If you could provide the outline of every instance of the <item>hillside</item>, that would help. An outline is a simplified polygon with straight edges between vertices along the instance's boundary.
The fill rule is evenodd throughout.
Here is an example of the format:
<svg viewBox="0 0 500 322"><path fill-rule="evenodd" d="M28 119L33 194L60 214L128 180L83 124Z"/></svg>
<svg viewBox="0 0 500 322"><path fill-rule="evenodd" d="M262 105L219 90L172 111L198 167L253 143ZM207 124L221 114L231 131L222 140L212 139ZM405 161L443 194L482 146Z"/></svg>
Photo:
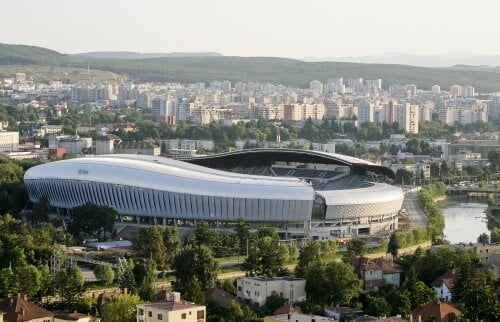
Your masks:
<svg viewBox="0 0 500 322"><path fill-rule="evenodd" d="M403 65L346 63L338 62L305 62L297 60L282 58L256 57L170 57L135 60L99 60L90 62L92 68L128 74L133 78L149 81L171 81L190 82L220 80L239 81L253 81L279 83L293 86L308 87L311 80L316 79L324 82L329 79L342 77L347 78L353 78L362 77L366 79L373 79L382 78L385 89L392 84L417 84L419 88L428 89L434 84L440 84L444 90L453 84L471 84L479 91L500 91L500 74L494 71L478 70L458 70L416 67Z"/></svg>
<svg viewBox="0 0 500 322"><path fill-rule="evenodd" d="M40 47L23 45L12 45L0 43L0 65L22 65L27 64L53 66L64 65L68 64L71 60L70 56L48 49Z"/></svg>
<svg viewBox="0 0 500 322"><path fill-rule="evenodd" d="M128 74L131 78L147 81L207 82L215 80L248 81L279 83L292 86L308 87L311 80L317 79L324 82L333 78L356 78L373 79L382 78L384 88L388 88L392 84L416 84L419 88L428 89L434 84L439 84L444 90L453 84L469 84L475 87L477 92L491 92L500 90L500 74L497 68L488 69L482 68L451 68L445 69L417 67L404 65L348 63L342 62L311 62L282 58L260 57L228 57L224 56L206 57L170 57L139 59L90 59L81 57L77 60L71 56L38 47L0 44L0 65L29 65L58 66L82 68L89 66L93 69L113 72L119 74Z"/></svg>
<svg viewBox="0 0 500 322"><path fill-rule="evenodd" d="M101 51L97 52L91 52L81 53L70 55L78 59L146 59L150 58L171 57L193 57L216 56L222 56L221 54L212 52L182 52L160 53L146 53L123 51Z"/></svg>
<svg viewBox="0 0 500 322"><path fill-rule="evenodd" d="M97 70L93 69L52 66L32 65L0 65L0 76L4 74L13 74L19 72L24 72L33 80L39 82L47 82L51 80L60 80L66 83L71 83L80 82L87 83L91 81L105 82L108 81L115 81L128 78L124 75L121 75L108 71Z"/></svg>

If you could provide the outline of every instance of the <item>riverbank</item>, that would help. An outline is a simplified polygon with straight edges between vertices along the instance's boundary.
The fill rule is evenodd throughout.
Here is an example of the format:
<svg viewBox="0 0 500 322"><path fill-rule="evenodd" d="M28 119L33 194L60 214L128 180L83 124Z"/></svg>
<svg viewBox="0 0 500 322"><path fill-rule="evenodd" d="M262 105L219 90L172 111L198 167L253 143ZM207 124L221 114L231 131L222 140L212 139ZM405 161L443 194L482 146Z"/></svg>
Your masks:
<svg viewBox="0 0 500 322"><path fill-rule="evenodd" d="M486 213L486 216L491 220L498 226L500 226L500 206L488 206Z"/></svg>

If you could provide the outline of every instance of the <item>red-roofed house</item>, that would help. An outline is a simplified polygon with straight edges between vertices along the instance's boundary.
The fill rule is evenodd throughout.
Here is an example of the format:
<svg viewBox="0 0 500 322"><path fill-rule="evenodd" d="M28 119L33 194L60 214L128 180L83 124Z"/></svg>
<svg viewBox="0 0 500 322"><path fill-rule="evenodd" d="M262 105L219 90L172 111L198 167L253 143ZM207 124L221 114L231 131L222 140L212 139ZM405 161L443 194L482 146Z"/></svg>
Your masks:
<svg viewBox="0 0 500 322"><path fill-rule="evenodd" d="M86 314L75 312L71 313L64 313L56 314L54 318L54 322L89 322L94 321L92 317Z"/></svg>
<svg viewBox="0 0 500 322"><path fill-rule="evenodd" d="M445 321L454 321L458 317L462 316L462 312L450 304L446 302L439 300L434 300L421 307L412 311L410 320L420 321L424 321L431 320L438 322Z"/></svg>
<svg viewBox="0 0 500 322"><path fill-rule="evenodd" d="M53 322L54 313L38 306L32 303L28 302L27 298L19 295L4 299L0 304L0 311L6 312L3 317L3 321L8 322Z"/></svg>
<svg viewBox="0 0 500 322"><path fill-rule="evenodd" d="M294 313L299 313L301 312L290 304L286 304L274 311L273 315L291 314Z"/></svg>

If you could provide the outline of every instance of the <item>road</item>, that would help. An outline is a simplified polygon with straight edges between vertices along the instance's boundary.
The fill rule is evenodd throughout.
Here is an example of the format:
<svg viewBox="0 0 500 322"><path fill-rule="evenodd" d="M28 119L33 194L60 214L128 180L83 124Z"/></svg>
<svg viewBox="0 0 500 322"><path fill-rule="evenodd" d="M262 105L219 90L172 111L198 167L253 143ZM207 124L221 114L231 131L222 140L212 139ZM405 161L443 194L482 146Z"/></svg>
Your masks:
<svg viewBox="0 0 500 322"><path fill-rule="evenodd" d="M403 208L405 208L410 218L410 228L418 228L425 227L427 223L427 217L420 207L417 200L417 192L406 192L405 197L403 204Z"/></svg>

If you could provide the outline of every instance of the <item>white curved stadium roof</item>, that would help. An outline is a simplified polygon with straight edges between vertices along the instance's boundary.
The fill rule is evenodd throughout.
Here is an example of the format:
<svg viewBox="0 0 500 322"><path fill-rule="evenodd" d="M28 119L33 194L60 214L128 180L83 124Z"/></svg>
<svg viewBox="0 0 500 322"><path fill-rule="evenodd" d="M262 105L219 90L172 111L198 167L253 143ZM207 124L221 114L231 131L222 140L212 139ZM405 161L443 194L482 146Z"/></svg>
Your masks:
<svg viewBox="0 0 500 322"><path fill-rule="evenodd" d="M53 162L30 168L25 175L25 180L48 179L57 179L109 183L117 185L124 185L168 191L175 191L181 193L198 194L228 197L295 200L312 200L314 195L313 188L302 180L294 178L283 178L248 175L226 172L195 165L167 158L139 155L113 155L72 159Z"/></svg>

